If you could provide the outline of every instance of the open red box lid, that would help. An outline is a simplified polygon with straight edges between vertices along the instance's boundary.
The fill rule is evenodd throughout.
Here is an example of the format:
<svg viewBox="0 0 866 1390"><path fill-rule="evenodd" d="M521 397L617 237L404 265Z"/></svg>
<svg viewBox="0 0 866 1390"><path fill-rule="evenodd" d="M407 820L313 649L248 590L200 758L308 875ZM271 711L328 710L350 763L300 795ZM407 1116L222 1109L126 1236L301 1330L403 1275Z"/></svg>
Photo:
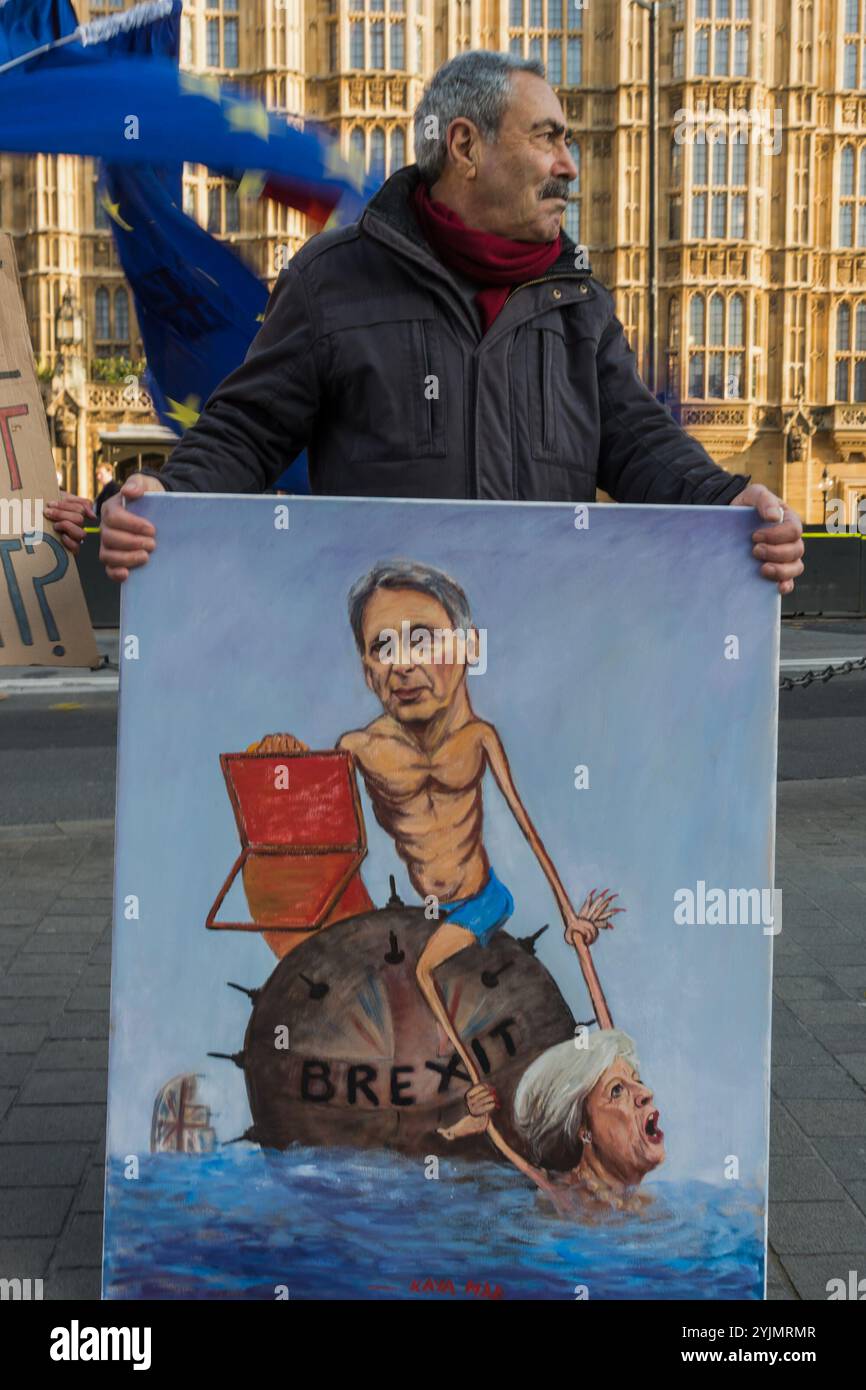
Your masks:
<svg viewBox="0 0 866 1390"><path fill-rule="evenodd" d="M249 930L273 929L310 930L320 926L356 872L366 853L365 830L351 754L338 751L280 754L241 753L220 755L220 762L235 815L242 849L208 916L207 927ZM240 869L253 922L217 922L216 914Z"/></svg>

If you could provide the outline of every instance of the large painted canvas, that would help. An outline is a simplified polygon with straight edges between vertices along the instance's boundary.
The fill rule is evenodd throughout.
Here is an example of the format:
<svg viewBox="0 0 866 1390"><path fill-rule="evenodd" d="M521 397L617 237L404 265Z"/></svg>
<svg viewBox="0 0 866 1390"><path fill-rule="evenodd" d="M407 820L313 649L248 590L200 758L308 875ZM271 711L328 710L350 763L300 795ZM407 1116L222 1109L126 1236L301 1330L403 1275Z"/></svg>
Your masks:
<svg viewBox="0 0 866 1390"><path fill-rule="evenodd" d="M752 560L747 509L460 503L150 495L139 504L158 527L158 551L124 586L104 1276L106 1297L397 1300L759 1298L764 1296L771 956L775 931L773 871L779 600Z"/></svg>

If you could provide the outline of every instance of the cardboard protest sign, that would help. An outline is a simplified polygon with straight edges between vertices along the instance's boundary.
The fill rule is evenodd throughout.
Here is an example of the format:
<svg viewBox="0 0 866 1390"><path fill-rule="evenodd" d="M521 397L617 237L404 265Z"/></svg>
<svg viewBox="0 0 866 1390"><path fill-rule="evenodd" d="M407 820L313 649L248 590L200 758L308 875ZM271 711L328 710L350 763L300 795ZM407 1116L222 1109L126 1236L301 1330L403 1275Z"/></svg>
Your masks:
<svg viewBox="0 0 866 1390"><path fill-rule="evenodd" d="M38 384L11 236L0 232L0 665L97 666L99 658L75 562L42 512L45 502L57 500L59 493L43 404Z"/></svg>
<svg viewBox="0 0 866 1390"><path fill-rule="evenodd" d="M765 1289L771 958L778 919L773 884L779 597L751 561L750 510L166 495L135 504L156 525L160 548L124 589L103 1293L109 1298L392 1299L761 1299Z"/></svg>

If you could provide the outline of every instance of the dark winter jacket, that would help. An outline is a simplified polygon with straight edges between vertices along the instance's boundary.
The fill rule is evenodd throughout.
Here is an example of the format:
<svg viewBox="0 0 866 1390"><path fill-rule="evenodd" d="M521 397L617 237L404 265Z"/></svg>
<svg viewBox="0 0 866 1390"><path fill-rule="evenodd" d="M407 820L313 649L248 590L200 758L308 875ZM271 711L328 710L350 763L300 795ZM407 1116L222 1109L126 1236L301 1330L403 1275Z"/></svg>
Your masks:
<svg viewBox="0 0 866 1390"><path fill-rule="evenodd" d="M599 486L619 501L634 503L728 503L749 480L724 472L641 383L610 293L579 264L574 244L563 234L563 252L545 275L514 290L490 330L483 337L449 271L437 260L415 220L409 200L420 174L410 165L390 177L355 225L313 236L278 277L261 327L242 365L221 383L158 475L169 490L259 492L267 489L306 446L313 492L342 496L593 501Z"/></svg>

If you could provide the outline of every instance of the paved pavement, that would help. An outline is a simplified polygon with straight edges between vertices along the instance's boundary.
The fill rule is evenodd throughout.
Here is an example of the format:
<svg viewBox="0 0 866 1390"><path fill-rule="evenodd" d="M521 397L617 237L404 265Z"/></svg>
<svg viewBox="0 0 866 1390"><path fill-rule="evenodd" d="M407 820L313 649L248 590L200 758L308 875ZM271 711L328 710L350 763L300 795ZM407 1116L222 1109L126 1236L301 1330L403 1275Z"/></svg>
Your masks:
<svg viewBox="0 0 866 1390"><path fill-rule="evenodd" d="M46 1298L99 1298L100 1289L104 1139L107 1067L113 832L111 822L76 822L0 831L0 1217L0 1277L43 1278Z"/></svg>
<svg viewBox="0 0 866 1390"><path fill-rule="evenodd" d="M113 829L110 821L0 827L0 1277L43 1278L45 1298L98 1298L100 1287ZM866 1276L866 777L779 784L777 883L783 890L783 929L775 944L768 1294L771 1299L825 1299L828 1279Z"/></svg>

